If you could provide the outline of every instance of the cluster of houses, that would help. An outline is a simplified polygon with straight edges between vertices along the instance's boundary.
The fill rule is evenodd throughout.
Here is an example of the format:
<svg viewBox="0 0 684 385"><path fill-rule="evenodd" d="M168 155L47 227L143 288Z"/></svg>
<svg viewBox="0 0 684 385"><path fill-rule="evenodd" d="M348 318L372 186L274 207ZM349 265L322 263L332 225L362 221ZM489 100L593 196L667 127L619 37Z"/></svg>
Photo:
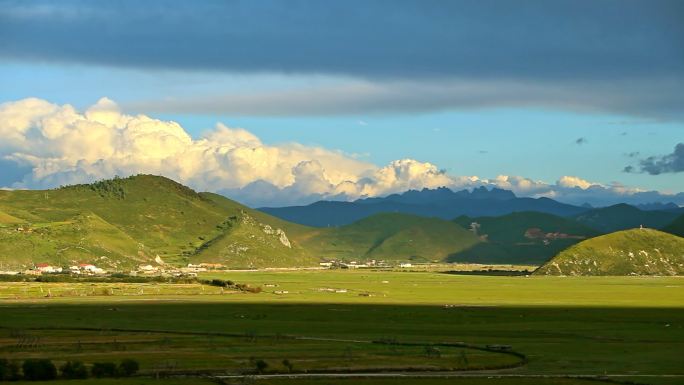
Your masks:
<svg viewBox="0 0 684 385"><path fill-rule="evenodd" d="M334 260L327 260L329 261L320 262L319 265L321 268L328 269L349 269L372 268L387 268L392 266L383 260L378 261L376 260L372 260L365 262L350 261L350 262ZM407 262L403 262L399 264L399 267L404 268L408 268L412 267L412 264Z"/></svg>
<svg viewBox="0 0 684 385"><path fill-rule="evenodd" d="M107 271L92 264L86 263L70 266L66 268L59 266L52 265L48 263L39 263L34 265L34 267L21 271L0 271L0 275L20 275L18 274L38 276L45 274L54 274L67 273L75 275L102 275L107 273Z"/></svg>
<svg viewBox="0 0 684 385"><path fill-rule="evenodd" d="M135 269L127 273L133 276L143 275L148 276L175 276L173 277L188 276L193 277L202 272L225 269L224 265L217 263L209 263L189 264L185 267L178 268L162 263L157 265L147 264L141 264ZM31 268L23 270L0 270L0 275L25 275L40 276L44 274L60 274L83 275L93 276L94 275L105 275L111 272L90 263L83 263L66 267L58 266L47 263L37 263Z"/></svg>
<svg viewBox="0 0 684 385"><path fill-rule="evenodd" d="M224 265L217 263L201 263L199 264L189 264L185 267L178 268L167 265L152 265L148 264L144 265L139 265L137 269L129 273L132 275L172 276L177 277L186 276L193 277L197 276L197 273L213 270L220 270L226 267Z"/></svg>

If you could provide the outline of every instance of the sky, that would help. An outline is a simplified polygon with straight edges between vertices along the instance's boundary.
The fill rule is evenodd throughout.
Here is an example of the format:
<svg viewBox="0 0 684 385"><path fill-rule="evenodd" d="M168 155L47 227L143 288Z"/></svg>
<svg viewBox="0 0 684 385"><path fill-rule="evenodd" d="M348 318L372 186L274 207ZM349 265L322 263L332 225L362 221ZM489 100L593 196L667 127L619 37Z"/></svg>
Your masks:
<svg viewBox="0 0 684 385"><path fill-rule="evenodd" d="M423 188L449 187L455 190L480 186L507 188L521 196L550 197L567 203L597 205L684 201L684 1L585 0L383 1L180 1L0 1L0 188L47 188L139 173L163 174L197 189L219 192L255 207L306 204L321 199L347 200Z"/></svg>

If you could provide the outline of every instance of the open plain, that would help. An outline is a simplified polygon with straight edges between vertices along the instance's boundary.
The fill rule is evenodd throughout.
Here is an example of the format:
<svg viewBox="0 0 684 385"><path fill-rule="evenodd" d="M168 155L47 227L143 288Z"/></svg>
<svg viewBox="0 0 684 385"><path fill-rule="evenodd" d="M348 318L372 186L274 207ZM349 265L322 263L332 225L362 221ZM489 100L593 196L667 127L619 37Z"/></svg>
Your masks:
<svg viewBox="0 0 684 385"><path fill-rule="evenodd" d="M289 384L407 384L420 377L422 383L517 384L580 384L598 381L663 385L684 382L684 279L677 277L541 277L472 276L427 272L330 271L234 272L207 274L207 278L228 279L264 289L259 293L235 292L201 284L79 283L3 283L0 287L0 357L12 359L48 358L58 363L71 359L89 363L133 358L140 362L140 377L126 380L90 380L103 385L165 381ZM267 364L257 370L259 360Z"/></svg>

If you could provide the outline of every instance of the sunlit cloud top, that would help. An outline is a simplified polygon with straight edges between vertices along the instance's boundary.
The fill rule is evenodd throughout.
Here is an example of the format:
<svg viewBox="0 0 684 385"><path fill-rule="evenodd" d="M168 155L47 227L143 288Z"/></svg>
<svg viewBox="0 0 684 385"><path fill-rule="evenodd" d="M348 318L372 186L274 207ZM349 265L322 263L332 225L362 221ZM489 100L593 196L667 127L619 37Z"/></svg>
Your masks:
<svg viewBox="0 0 684 385"><path fill-rule="evenodd" d="M481 186L505 188L524 196L549 197L573 203L589 202L603 204L627 201L638 203L657 201L673 201L684 204L684 194L670 195L617 185L605 185L590 182L575 176L561 176L554 184L518 176L499 175L493 178L454 175L439 169L437 165L412 159L399 159L380 167L357 159L339 151L293 143L266 146L257 136L241 128L230 128L221 123L198 140L191 138L182 126L175 122L155 119L145 115L130 115L123 113L115 102L104 97L82 113L69 105L57 105L41 99L30 98L0 105L0 134L4 139L0 146L0 160L4 169L15 170L4 175L15 177L2 182L9 188L50 188L68 184L91 182L98 179L142 173L165 175L198 189L224 193L254 206L269 205L304 204L321 199L350 200L365 197L380 196L412 189L448 187L456 190Z"/></svg>

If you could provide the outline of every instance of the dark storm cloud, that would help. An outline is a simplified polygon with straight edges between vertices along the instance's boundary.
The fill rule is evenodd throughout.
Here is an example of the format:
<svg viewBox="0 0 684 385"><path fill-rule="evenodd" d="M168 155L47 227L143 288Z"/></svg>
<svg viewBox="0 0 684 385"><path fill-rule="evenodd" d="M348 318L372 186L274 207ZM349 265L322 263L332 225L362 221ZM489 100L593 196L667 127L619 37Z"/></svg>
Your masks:
<svg viewBox="0 0 684 385"><path fill-rule="evenodd" d="M82 1L44 2L2 1L0 9L0 38L2 57L94 63L120 66L239 71L268 71L306 73L329 73L368 77L474 76L514 78L596 78L669 76L680 77L684 68L684 22L684 1L587 0L559 1L542 0L512 1L505 0L411 1L354 0L337 2L311 0L275 1L125 1L91 2Z"/></svg>
<svg viewBox="0 0 684 385"><path fill-rule="evenodd" d="M637 1L633 0L353 0L336 2L312 0L188 1L16 1L0 0L0 60L79 63L135 68L244 73L322 74L347 76L367 84L339 89L272 90L251 94L187 95L187 99L141 100L131 104L131 109L147 108L151 111L269 115L312 115L417 112L463 108L537 106L594 112L606 112L661 119L684 119L680 101L684 99L684 1L670 0Z"/></svg>
<svg viewBox="0 0 684 385"><path fill-rule="evenodd" d="M662 156L652 156L640 161L638 167L630 166L626 166L623 171L626 172L644 172L653 175L657 175L665 173L675 173L684 172L684 143L678 143L675 147L673 153Z"/></svg>
<svg viewBox="0 0 684 385"><path fill-rule="evenodd" d="M684 113L680 100L684 99L684 81L642 81L631 79L620 81L523 81L456 79L443 79L439 81L427 80L363 82L349 81L340 85L301 88L292 90L262 90L251 92L227 93L205 96L192 95L161 99L145 100L123 103L127 110L145 113L188 113L263 116L285 116L389 114L406 114L457 109L472 109L494 107L543 107L576 111L582 113L598 113L607 112L638 116L656 116L662 119L684 119Z"/></svg>

